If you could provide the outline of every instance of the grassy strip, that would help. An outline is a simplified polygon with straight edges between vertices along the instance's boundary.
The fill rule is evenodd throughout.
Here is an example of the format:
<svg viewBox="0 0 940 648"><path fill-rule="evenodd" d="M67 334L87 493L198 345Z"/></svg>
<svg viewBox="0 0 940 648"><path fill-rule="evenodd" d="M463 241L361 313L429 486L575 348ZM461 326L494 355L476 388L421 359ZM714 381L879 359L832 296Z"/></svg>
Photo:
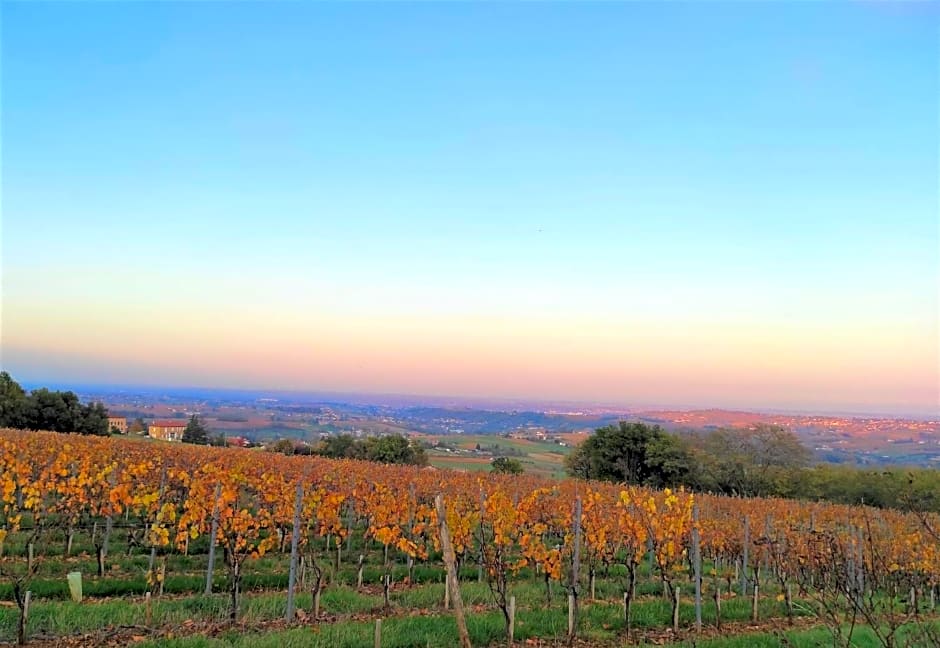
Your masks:
<svg viewBox="0 0 940 648"><path fill-rule="evenodd" d="M83 596L90 599L134 595L143 596L148 589L146 577L141 574L130 577L118 578L103 578L87 577L83 579ZM31 581L29 587L35 600L45 599L65 601L71 598L65 574L61 578L56 580L38 579ZM167 575L163 590L167 594L194 594L202 591L205 585L205 577L189 575ZM287 574L248 574L242 578L242 587L244 591L259 590L287 590ZM9 583L0 584L0 600L13 601L12 587ZM227 585L224 574L213 579L216 591L224 591Z"/></svg>
<svg viewBox="0 0 940 648"><path fill-rule="evenodd" d="M142 597L135 600L122 599L78 604L70 602L37 601L32 607L29 622L29 633L58 636L92 632L108 627L145 624L145 613ZM157 600L152 603L153 625L158 628L176 627L188 620L199 622L220 623L227 619L229 601L225 594ZM519 603L519 628L523 628L527 618L539 619L537 636L554 636L555 628L566 628L566 607L559 596L552 607L543 607L540 590L534 583L513 589ZM346 618L350 615L385 616L380 595L366 595L343 586L325 590L321 598L321 611L328 617ZM391 615L400 619L415 612L439 610L443 595L442 584L400 591L392 599ZM582 617L585 632L612 637L623 628L622 609L619 604L608 602L584 603ZM242 624L276 621L284 615L286 596L283 592L247 595L243 597L240 617ZM668 602L656 599L639 601L634 605L633 620L635 629L666 628L671 622L671 608ZM744 599L731 599L723 603L722 619L730 622L750 619L750 604ZM467 606L489 606L491 597L485 585L474 583L461 586ZM3 606L0 610L0 640L12 640L18 610ZM780 617L783 613L782 605L772 599L761 602L761 618ZM690 626L694 619L694 607L689 601L680 605L680 624ZM305 592L298 597L298 607L310 610L310 595ZM493 614L502 623L498 612L471 612L470 618L487 618ZM707 602L702 608L706 619L713 618L715 609ZM322 633L332 626L346 626L345 622L320 625Z"/></svg>
<svg viewBox="0 0 940 648"><path fill-rule="evenodd" d="M809 630L750 633L708 639L690 639L685 641L669 644L666 648L779 648L784 645L793 648L814 648L833 644L833 634L827 627L815 627ZM909 624L900 628L896 638L899 645L923 646L930 647L929 639L923 635L925 625ZM856 648L882 648L882 644L870 627L856 626L852 638L852 645ZM932 622L933 632L940 633L940 622ZM650 646L663 644L645 644Z"/></svg>
<svg viewBox="0 0 940 648"><path fill-rule="evenodd" d="M29 588L35 599L67 600L70 596L66 576L71 570L84 573L83 593L86 598L95 598L144 594L147 590L146 573L149 557L139 556L109 560L110 569L102 579L94 575L98 566L91 558L79 557L65 561L40 561L39 575L31 580ZM206 558L171 554L168 558L167 578L163 591L168 594L198 594L203 591ZM287 586L287 558L283 556L267 556L251 562L243 578L243 590L285 590ZM522 570L512 579L524 590L532 593L532 605L546 600L545 586L531 570ZM602 600L621 600L624 584L613 569L609 578L596 580L596 596ZM443 569L437 565L416 565L412 571L413 585L440 584L443 593ZM352 587L357 581L356 566L346 564L337 573L327 567L327 583ZM369 565L363 567L363 584L379 586L386 571L381 566ZM637 596L659 596L663 590L659 580L645 580L637 583ZM224 591L226 587L226 568L218 558L214 581L216 590ZM478 579L476 566L465 566L460 571L461 581L471 586ZM395 583L401 583L409 574L404 565L390 565L389 570ZM0 600L13 601L12 585L0 582ZM561 584L552 583L553 598L562 594ZM773 590L769 587L765 594L770 595Z"/></svg>

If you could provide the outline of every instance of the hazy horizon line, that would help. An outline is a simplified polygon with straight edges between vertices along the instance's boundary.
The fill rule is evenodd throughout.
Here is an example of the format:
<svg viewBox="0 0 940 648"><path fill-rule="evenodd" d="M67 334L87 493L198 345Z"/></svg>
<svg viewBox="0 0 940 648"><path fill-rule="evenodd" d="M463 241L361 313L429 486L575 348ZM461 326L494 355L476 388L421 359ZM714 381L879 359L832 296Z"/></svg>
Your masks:
<svg viewBox="0 0 940 648"><path fill-rule="evenodd" d="M186 385L61 381L53 379L17 381L26 389L47 388L99 394L108 390L128 392L130 396L155 392L170 396L174 392L197 392L251 394L262 398L264 394L328 398L352 398L360 400L360 404L389 405L378 401L382 399L412 400L415 405L426 404L461 406L473 409L486 409L486 405L517 405L527 407L587 407L609 409L613 413L641 413L671 411L691 412L713 410L771 415L866 417L897 419L933 420L940 418L940 408L934 411L923 411L850 408L842 409L828 409L792 407L782 407L692 403L633 403L578 399L555 399L535 397L491 396L445 394L441 395L430 394L383 392L364 390L350 391L307 388L238 387Z"/></svg>

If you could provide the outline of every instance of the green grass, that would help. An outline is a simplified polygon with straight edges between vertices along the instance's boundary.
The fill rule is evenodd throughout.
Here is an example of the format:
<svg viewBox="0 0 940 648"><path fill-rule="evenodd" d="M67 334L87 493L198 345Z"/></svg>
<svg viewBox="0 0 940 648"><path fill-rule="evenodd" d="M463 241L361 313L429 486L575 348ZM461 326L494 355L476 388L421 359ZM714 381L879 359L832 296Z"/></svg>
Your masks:
<svg viewBox="0 0 940 648"><path fill-rule="evenodd" d="M68 601L36 601L32 607L29 623L30 634L63 635L89 632L109 626L142 625L146 622L143 596L78 604ZM565 597L557 592L550 607L545 606L543 590L539 584L526 582L514 585L512 591L518 606L517 637L524 638L528 636L551 637L564 630L567 614ZM215 623L226 621L229 611L229 599L226 594L153 600L153 624L158 627L175 627L187 620ZM451 623L449 615L442 611L443 585L430 584L393 592L391 597L392 615L387 621L393 630L414 611L428 611L441 616L417 617L421 619L436 618L441 623ZM347 587L337 586L325 590L321 596L321 612L327 617L341 617L359 614L384 614L382 595L361 593ZM617 601L583 602L582 623L585 635L599 639L611 639L623 631L622 608ZM481 605L491 608L486 613L469 615L479 625L478 634L481 639L491 635L502 636L502 616L493 608L487 584L463 583L461 589L465 604L472 610ZM242 595L239 620L244 624L275 621L283 616L286 596L282 591ZM670 603L660 599L640 599L633 605L633 626L642 630L669 626L671 617ZM750 618L750 605L745 599L731 599L722 606L724 621L746 620ZM16 608L4 607L0 609L0 640L11 640L17 613ZM761 604L761 617L782 616L781 604L765 599ZM694 621L694 609L690 601L680 604L680 623L687 628ZM297 606L310 611L311 594L304 592L297 595ZM714 618L713 604L707 603L702 607L705 619ZM329 631L342 634L346 630L334 629ZM343 621L337 628L350 625Z"/></svg>
<svg viewBox="0 0 940 648"><path fill-rule="evenodd" d="M304 627L261 634L234 631L220 638L191 637L176 639L163 639L138 644L143 648L215 648L230 647L289 648L302 646L348 648L371 645L375 626L373 622L353 622L340 625ZM382 625L382 645L386 648L449 648L459 643L455 621L450 615L385 619ZM706 639L691 639L668 645L674 648L777 648L784 646L795 648L814 648L832 644L831 631L822 627L776 633L750 633ZM517 618L516 639L521 642L536 637L544 641L563 642L566 629L564 617L541 610L521 612ZM496 612L483 615L473 615L468 618L468 629L473 646L499 645L505 640L503 618ZM582 617L581 638L595 641L602 645L618 645L622 642L620 626L605 627L599 623L609 619L589 607ZM867 627L857 627L853 636L853 646L857 648L876 648L880 646L873 632ZM902 629L901 636L913 645L928 648L929 643L921 643L913 628ZM640 644L647 646L663 644Z"/></svg>
<svg viewBox="0 0 940 648"><path fill-rule="evenodd" d="M82 585L84 598L98 598L133 595L143 595L148 589L145 575L141 574L118 577L108 576L101 578L85 574ZM66 578L67 572L63 572L61 577L55 579L35 578L30 582L29 587L35 599L54 599L63 600L71 598ZM164 586L164 594L181 594L202 592L205 585L205 578L204 574L192 575L176 575L168 572ZM242 591L267 589L287 589L287 573L249 573L242 578ZM216 572L213 579L215 591L225 591L227 578L223 569ZM9 583L0 583L0 600L13 600L12 587Z"/></svg>
<svg viewBox="0 0 940 648"><path fill-rule="evenodd" d="M321 596L322 623L308 627L285 629L278 624L285 611L288 555L276 552L245 562L238 624L214 639L199 636L152 640L149 646L371 646L374 616L383 616L383 646L453 646L458 642L452 614L443 610L444 588L440 554L414 566L411 584L402 586L408 571L397 551L391 551L392 562L386 570L394 576L389 610L385 610L379 583L386 572L380 546L357 535L352 549L344 548L342 565L337 571L331 564L336 551L318 561L325 572L325 588ZM65 547L59 540L41 547L38 574L28 585L34 596L27 632L35 638L92 633L114 626L142 626L145 622L144 596L149 553L143 548L129 556L120 536L112 541L108 572L101 579L94 575L96 563L87 552L65 558L54 552ZM153 599L153 626L163 633L180 627L188 620L217 627L228 620L227 572L219 553L215 575L215 595L202 596L207 560L205 542L193 542L190 556L171 553L159 557L168 565L165 597ZM510 577L510 590L517 602L516 638L561 641L567 629L566 590L553 582L551 604L547 604L543 579L526 567ZM627 571L620 565L597 571L596 601L588 601L588 587L582 583L581 635L602 645L620 645L624 631L621 602ZM475 646L504 642L503 619L486 584L477 582L477 567L470 562L460 569L462 598L471 611L467 619ZM633 612L633 627L637 633L660 632L671 626L671 604L662 598L662 585L657 576L648 573L648 561L642 561ZM697 647L778 646L780 638L767 633L696 642ZM721 617L724 622L748 622L752 614L748 597L724 598ZM764 583L759 618L782 620L785 616L784 604L775 600L776 585ZM685 634L694 622L690 583L682 577L677 582L683 592L678 618ZM18 612L14 606L0 606L0 642L13 640ZM85 603L71 603L65 575L74 570L83 571ZM808 646L828 635L824 629L793 632L793 646ZM708 595L703 603L703 619L708 626L714 622L714 605ZM363 591L355 590L358 554L364 553ZM312 596L306 590L297 596L297 606L309 612ZM0 600L12 601L11 584L0 579ZM24 568L25 560L7 555L3 567ZM23 551L22 538L12 537L8 547ZM75 547L91 545L87 536L76 537ZM860 633L856 645L867 646L865 632ZM270 632L256 632L259 626L272 625ZM704 590L711 592L712 580L707 578Z"/></svg>
<svg viewBox="0 0 940 648"><path fill-rule="evenodd" d="M814 648L833 645L832 632L823 626L805 630L786 631L775 633L752 633L708 639L687 640L666 645L670 648L780 648L784 646L791 648ZM900 628L898 635L899 645L907 645L912 647L935 648L934 644L922 633L922 629L913 624ZM882 644L870 627L856 626L852 636L852 648L882 648ZM940 622L932 624L934 632L940 632Z"/></svg>

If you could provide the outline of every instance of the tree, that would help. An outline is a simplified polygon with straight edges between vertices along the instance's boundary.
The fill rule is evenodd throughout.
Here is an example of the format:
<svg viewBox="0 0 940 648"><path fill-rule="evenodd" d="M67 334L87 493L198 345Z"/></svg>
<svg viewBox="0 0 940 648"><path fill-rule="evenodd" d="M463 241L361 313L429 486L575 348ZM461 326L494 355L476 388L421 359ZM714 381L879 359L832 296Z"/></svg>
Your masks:
<svg viewBox="0 0 940 648"><path fill-rule="evenodd" d="M367 459L371 461L394 464L419 465L427 465L427 458L423 448L413 444L402 435L395 434L381 437L371 437L366 441Z"/></svg>
<svg viewBox="0 0 940 648"><path fill-rule="evenodd" d="M202 445L208 445L209 441L209 431L199 419L197 415L193 414L184 430L182 441L188 443Z"/></svg>
<svg viewBox="0 0 940 648"><path fill-rule="evenodd" d="M584 451L579 447L565 457L565 467L568 474L573 477L586 480L591 478L592 472L591 460L588 451Z"/></svg>
<svg viewBox="0 0 940 648"><path fill-rule="evenodd" d="M0 373L0 427L19 428L27 427L26 422L28 403L26 392L6 371Z"/></svg>
<svg viewBox="0 0 940 648"><path fill-rule="evenodd" d="M333 435L324 440L320 445L317 452L322 456L333 458L365 458L364 455L362 444L356 441L351 435L345 434Z"/></svg>
<svg viewBox="0 0 940 648"><path fill-rule="evenodd" d="M102 436L110 435L111 431L109 426L108 417L108 412L102 403L93 403L81 407L79 420L74 431L83 434Z"/></svg>
<svg viewBox="0 0 940 648"><path fill-rule="evenodd" d="M804 447L794 433L781 427L761 424L749 429L719 429L702 438L699 450L699 459L702 481L701 486L708 490L745 496L784 494L795 472L808 466L811 456L809 450Z"/></svg>
<svg viewBox="0 0 940 648"><path fill-rule="evenodd" d="M26 427L36 430L47 430L59 432L73 432L79 428L82 415L81 405L77 396L71 391L64 392L52 391L46 388L40 388L31 392L28 406Z"/></svg>
<svg viewBox="0 0 940 648"><path fill-rule="evenodd" d="M128 433L141 434L146 433L147 428L142 418L138 417L129 425L128 429Z"/></svg>
<svg viewBox="0 0 940 648"><path fill-rule="evenodd" d="M34 390L27 396L25 390L6 372L0 372L0 427L9 427L26 429L97 435L109 435L107 411L101 403L83 405L76 394L70 391L62 392L42 388Z"/></svg>
<svg viewBox="0 0 940 648"><path fill-rule="evenodd" d="M524 468L519 460L507 457L497 457L491 461L491 471L495 473L510 474L521 474L524 472Z"/></svg>
<svg viewBox="0 0 940 648"><path fill-rule="evenodd" d="M645 462L649 472L646 483L657 488L687 484L691 481L690 478L695 472L696 467L692 456L686 444L679 437L669 434L652 437L646 447L646 457Z"/></svg>
<svg viewBox="0 0 940 648"><path fill-rule="evenodd" d="M342 434L329 437L322 442L316 451L319 455L334 458L344 458L359 459L390 464L417 465L427 465L427 456L423 447L417 443L413 443L408 439L400 434L396 434L379 437L370 437L364 441L358 440L349 435Z"/></svg>
<svg viewBox="0 0 940 648"><path fill-rule="evenodd" d="M691 470L692 462L685 445L676 437L667 433L658 426L622 421L617 425L610 425L599 429L565 459L568 473L579 478L613 481L634 484L665 485L681 484Z"/></svg>
<svg viewBox="0 0 940 648"><path fill-rule="evenodd" d="M293 455L295 451L293 442L290 439L282 439L269 443L266 447L266 451L289 455Z"/></svg>

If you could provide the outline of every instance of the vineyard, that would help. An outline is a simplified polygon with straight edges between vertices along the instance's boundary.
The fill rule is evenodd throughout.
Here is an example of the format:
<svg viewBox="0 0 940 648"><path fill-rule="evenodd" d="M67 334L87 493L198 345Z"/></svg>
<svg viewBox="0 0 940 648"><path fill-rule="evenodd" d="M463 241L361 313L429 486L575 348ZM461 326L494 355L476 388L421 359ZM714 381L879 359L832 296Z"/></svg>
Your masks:
<svg viewBox="0 0 940 648"><path fill-rule="evenodd" d="M771 499L743 499L570 480L551 481L526 475L504 476L131 440L2 430L0 442L0 641L37 645L244 646L329 646L580 645L669 644L707 646L813 645L940 646L936 601L940 588L940 519L934 515ZM75 572L81 573L81 596L72 590Z"/></svg>

